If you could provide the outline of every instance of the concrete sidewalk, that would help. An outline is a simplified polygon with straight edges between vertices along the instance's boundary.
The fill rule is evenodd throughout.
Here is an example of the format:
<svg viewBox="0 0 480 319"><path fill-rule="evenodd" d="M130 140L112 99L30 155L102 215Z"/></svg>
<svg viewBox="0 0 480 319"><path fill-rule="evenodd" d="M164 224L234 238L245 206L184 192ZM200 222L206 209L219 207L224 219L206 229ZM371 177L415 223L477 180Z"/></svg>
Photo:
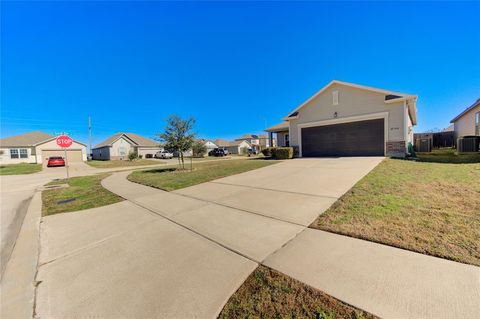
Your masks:
<svg viewBox="0 0 480 319"><path fill-rule="evenodd" d="M41 210L42 204L41 197L41 193L37 192L33 197L27 210L26 216L19 233L17 241L9 262L6 267L2 280L0 284L1 296L0 305L1 303L0 318L31 319L34 313L34 301L35 277L37 270L37 264L39 253L39 228L41 217Z"/></svg>
<svg viewBox="0 0 480 319"><path fill-rule="evenodd" d="M40 283L37 289L36 313L39 318L210 318L216 317L229 297L255 268L257 264L134 204L126 201L104 207L77 212L48 216L42 224L42 242L41 261L37 279Z"/></svg>
<svg viewBox="0 0 480 319"><path fill-rule="evenodd" d="M267 258L265 265L308 284L352 305L384 318L476 318L480 313L480 268L370 242L313 229L307 229L280 250Z"/></svg>
<svg viewBox="0 0 480 319"><path fill-rule="evenodd" d="M156 189L130 182L126 178L129 172L120 172L112 175L102 181L102 185L107 189L125 198L134 203L174 222L181 226L221 245L230 250L257 262L260 262L304 229L303 226L251 213L210 202Z"/></svg>

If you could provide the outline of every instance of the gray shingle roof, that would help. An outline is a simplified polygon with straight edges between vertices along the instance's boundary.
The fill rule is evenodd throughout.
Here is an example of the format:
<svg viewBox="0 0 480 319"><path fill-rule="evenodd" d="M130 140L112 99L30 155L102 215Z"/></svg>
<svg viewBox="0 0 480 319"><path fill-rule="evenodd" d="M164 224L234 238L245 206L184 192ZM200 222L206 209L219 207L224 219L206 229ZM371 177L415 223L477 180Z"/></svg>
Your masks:
<svg viewBox="0 0 480 319"><path fill-rule="evenodd" d="M0 147L28 147L36 145L40 143L54 138L54 136L44 132L40 131L34 131L32 132L6 138L0 140Z"/></svg>
<svg viewBox="0 0 480 319"><path fill-rule="evenodd" d="M156 147L160 145L160 143L147 138L146 138L134 133L128 133L120 132L111 136L94 147L93 149L102 148L100 147L110 146L117 140L123 136L124 136L131 141L136 146Z"/></svg>
<svg viewBox="0 0 480 319"><path fill-rule="evenodd" d="M289 126L289 122L285 121L281 123L280 123L266 129L265 130L265 131L270 132L276 132L286 130L288 130Z"/></svg>

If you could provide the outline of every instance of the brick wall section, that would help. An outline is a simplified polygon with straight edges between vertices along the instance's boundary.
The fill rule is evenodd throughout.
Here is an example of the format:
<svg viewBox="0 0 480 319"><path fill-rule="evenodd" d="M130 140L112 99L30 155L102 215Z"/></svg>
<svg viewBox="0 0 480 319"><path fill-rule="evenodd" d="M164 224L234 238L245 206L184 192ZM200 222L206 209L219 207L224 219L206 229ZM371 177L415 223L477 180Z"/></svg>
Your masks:
<svg viewBox="0 0 480 319"><path fill-rule="evenodd" d="M386 150L387 156L402 157L404 157L406 152L406 146L405 141L398 141L394 142L387 142L386 145Z"/></svg>

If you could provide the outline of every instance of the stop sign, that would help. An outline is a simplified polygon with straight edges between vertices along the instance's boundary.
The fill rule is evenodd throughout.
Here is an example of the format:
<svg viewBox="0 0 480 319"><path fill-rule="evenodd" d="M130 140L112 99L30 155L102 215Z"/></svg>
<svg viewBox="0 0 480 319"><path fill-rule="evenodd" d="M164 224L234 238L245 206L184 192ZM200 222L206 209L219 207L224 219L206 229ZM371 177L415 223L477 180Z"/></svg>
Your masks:
<svg viewBox="0 0 480 319"><path fill-rule="evenodd" d="M73 141L69 136L63 135L58 137L57 137L56 141L57 145L61 147L62 148L67 148L71 146L73 142Z"/></svg>

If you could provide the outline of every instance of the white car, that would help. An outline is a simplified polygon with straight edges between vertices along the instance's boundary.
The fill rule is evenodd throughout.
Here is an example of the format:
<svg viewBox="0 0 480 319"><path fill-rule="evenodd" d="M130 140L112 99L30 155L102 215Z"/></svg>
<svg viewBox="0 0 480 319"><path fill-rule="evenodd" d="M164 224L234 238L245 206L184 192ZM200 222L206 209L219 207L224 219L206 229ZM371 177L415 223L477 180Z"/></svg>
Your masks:
<svg viewBox="0 0 480 319"><path fill-rule="evenodd" d="M164 150L162 151L160 151L156 153L154 157L156 158L165 159L169 159L173 158L173 154L168 152Z"/></svg>

